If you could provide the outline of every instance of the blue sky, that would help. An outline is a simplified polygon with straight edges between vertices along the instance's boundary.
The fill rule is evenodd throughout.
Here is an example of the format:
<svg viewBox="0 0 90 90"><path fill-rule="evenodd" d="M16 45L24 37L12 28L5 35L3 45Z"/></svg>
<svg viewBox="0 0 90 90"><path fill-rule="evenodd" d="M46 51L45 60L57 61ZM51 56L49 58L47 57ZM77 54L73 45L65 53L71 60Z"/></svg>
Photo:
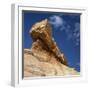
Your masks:
<svg viewBox="0 0 90 90"><path fill-rule="evenodd" d="M24 48L31 48L32 44L32 39L30 35L29 36L29 31L31 28L34 23L35 25L35 23L45 19L48 19L50 24L51 24L53 33L54 40L55 40L59 48L62 52L63 53L64 53L67 59L69 66L74 68L78 71L80 71L80 14L72 13L68 13L52 12L47 12L31 11L23 11L23 24L24 40Z"/></svg>

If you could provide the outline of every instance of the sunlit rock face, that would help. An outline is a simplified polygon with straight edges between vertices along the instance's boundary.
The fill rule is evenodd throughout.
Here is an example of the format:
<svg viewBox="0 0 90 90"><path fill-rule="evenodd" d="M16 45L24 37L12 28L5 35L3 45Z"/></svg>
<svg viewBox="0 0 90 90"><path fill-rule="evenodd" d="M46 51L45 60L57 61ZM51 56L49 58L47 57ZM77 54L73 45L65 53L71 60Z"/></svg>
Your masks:
<svg viewBox="0 0 90 90"><path fill-rule="evenodd" d="M29 33L30 33L31 36L33 41L31 49L24 49L24 77L32 77L36 76L35 77L41 76L45 77L43 76L59 76L74 75L78 75L78 72L72 68L69 67L66 59L65 56L58 47L53 37L52 36L52 29L47 19L44 20L33 25Z"/></svg>

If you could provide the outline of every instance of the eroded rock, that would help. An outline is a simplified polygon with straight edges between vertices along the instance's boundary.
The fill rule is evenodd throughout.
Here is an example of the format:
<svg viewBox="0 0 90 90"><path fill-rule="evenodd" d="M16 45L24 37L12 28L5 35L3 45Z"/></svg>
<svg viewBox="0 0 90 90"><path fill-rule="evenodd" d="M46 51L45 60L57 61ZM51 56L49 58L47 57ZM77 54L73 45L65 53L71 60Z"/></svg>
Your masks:
<svg viewBox="0 0 90 90"><path fill-rule="evenodd" d="M53 53L53 54L57 59L58 60L62 63L66 65L67 65L67 62L64 56L61 52L56 44L57 43L53 40L52 33L52 29L47 19L44 20L33 25L32 29L31 29L30 33L34 42L36 42L38 40L42 43L41 47L43 47L47 49L47 51Z"/></svg>
<svg viewBox="0 0 90 90"><path fill-rule="evenodd" d="M24 77L32 77L36 76L34 77L41 76L58 76L73 75L78 75L78 73L75 69L71 68L67 65L67 61L64 54L61 52L56 43L53 39L52 34L52 29L46 18L45 20L44 20L33 25L30 31L30 33L32 37L33 41L31 49L24 49Z"/></svg>

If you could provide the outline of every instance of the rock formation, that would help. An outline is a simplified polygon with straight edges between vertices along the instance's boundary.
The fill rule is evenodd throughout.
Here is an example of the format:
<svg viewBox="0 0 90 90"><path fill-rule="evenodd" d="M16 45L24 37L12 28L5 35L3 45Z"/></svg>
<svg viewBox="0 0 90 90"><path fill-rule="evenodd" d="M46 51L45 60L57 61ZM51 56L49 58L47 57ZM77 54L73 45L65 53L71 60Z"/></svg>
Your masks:
<svg viewBox="0 0 90 90"><path fill-rule="evenodd" d="M79 73L75 70L73 69L75 68L70 68L68 65L67 61L64 55L60 50L57 45L52 36L52 29L47 19L44 20L33 25L30 31L30 34L33 40L32 46L31 49L24 49L24 77L45 76L57 76L72 75L76 75Z"/></svg>

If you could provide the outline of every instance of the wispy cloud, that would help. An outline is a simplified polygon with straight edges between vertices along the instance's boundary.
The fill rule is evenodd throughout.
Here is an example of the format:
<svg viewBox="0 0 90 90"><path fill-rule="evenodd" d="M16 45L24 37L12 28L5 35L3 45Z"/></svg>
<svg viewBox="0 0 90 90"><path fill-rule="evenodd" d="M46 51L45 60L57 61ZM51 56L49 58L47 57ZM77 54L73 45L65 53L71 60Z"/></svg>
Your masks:
<svg viewBox="0 0 90 90"><path fill-rule="evenodd" d="M63 20L64 19L59 16L54 15L49 18L49 22L53 25L55 25L53 26L57 28L61 26L62 26L64 22Z"/></svg>
<svg viewBox="0 0 90 90"><path fill-rule="evenodd" d="M80 41L80 23L75 23L75 27L74 25L75 28L73 34L74 39L75 37L76 45L79 45Z"/></svg>
<svg viewBox="0 0 90 90"><path fill-rule="evenodd" d="M80 23L76 22L75 24L74 22L73 28L70 27L72 27L68 22L67 24L67 20L66 22L62 16L64 15L59 16L55 15L54 15L50 17L49 20L50 24L51 24L57 29L61 31L64 31L66 34L66 39L69 40L73 39L75 43L76 46L78 46L80 41Z"/></svg>

